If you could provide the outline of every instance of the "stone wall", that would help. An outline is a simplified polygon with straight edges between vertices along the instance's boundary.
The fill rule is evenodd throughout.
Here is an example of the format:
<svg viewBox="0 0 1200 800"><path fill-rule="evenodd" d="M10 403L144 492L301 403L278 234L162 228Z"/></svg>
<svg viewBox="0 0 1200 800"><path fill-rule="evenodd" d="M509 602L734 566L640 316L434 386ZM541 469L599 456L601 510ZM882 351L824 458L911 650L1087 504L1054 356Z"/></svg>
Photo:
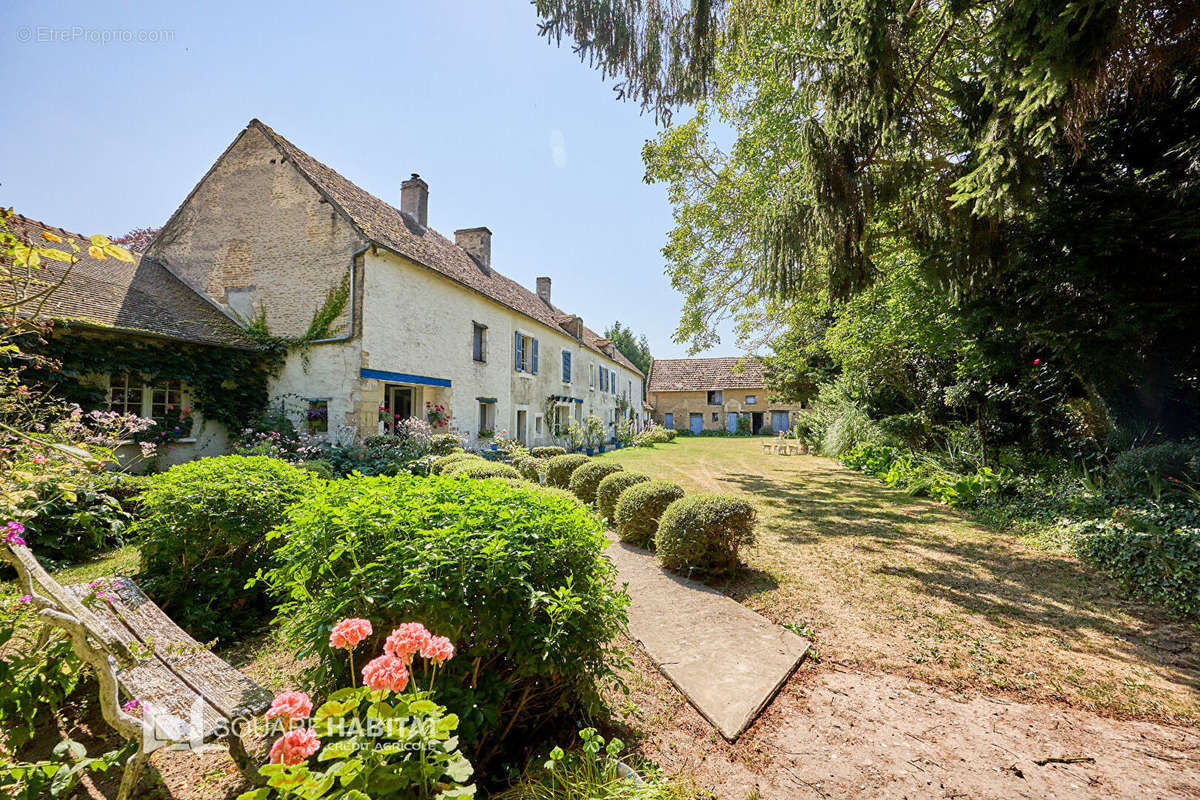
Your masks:
<svg viewBox="0 0 1200 800"><path fill-rule="evenodd" d="M728 430L728 414L733 413L763 413L762 425L772 425L772 412L788 412L789 424L793 414L803 409L802 404L769 403L766 389L753 389L732 389L722 390L721 403L717 405L708 404L708 391L672 392L651 392L647 399L654 408L653 417L656 423L665 424L666 414L673 414L672 427L687 431L690 427L690 415L696 413L703 415L703 431ZM756 403L746 403L748 397L755 397ZM718 417L713 419L714 412Z"/></svg>
<svg viewBox="0 0 1200 800"><path fill-rule="evenodd" d="M366 245L359 235L255 127L244 130L167 224L147 255L165 264L185 282L239 317L265 312L270 333L282 336L302 336L330 290L338 286L348 273L351 255ZM348 308L333 327L347 328L350 313Z"/></svg>

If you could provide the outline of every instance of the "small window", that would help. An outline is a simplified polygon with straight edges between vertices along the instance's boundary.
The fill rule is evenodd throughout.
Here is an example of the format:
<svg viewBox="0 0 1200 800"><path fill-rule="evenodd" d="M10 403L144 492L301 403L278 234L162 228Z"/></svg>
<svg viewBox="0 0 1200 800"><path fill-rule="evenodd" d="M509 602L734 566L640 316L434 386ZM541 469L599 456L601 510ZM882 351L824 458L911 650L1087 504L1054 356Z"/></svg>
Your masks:
<svg viewBox="0 0 1200 800"><path fill-rule="evenodd" d="M472 347L473 353L473 360L482 363L486 362L486 336L487 326L479 323L473 323Z"/></svg>
<svg viewBox="0 0 1200 800"><path fill-rule="evenodd" d="M710 405L721 405L723 401L722 398L722 392L718 390L716 391L707 391L707 403Z"/></svg>
<svg viewBox="0 0 1200 800"><path fill-rule="evenodd" d="M536 415L534 422L534 429L535 435L541 436L543 427L543 419L542 415Z"/></svg>
<svg viewBox="0 0 1200 800"><path fill-rule="evenodd" d="M718 412L712 412L711 417L711 421L714 422L718 422L719 420L719 416Z"/></svg>
<svg viewBox="0 0 1200 800"><path fill-rule="evenodd" d="M749 405L757 404L757 400L756 395L748 394L745 398L745 403Z"/></svg>
<svg viewBox="0 0 1200 800"><path fill-rule="evenodd" d="M494 424L491 409L492 404L483 402L479 402L479 427L480 433L491 432Z"/></svg>
<svg viewBox="0 0 1200 800"><path fill-rule="evenodd" d="M182 388L180 380L157 381L151 388L151 417L160 421L179 415L181 411Z"/></svg>
<svg viewBox="0 0 1200 800"><path fill-rule="evenodd" d="M589 364L589 388L594 389L596 384L595 375L595 364Z"/></svg>
<svg viewBox="0 0 1200 800"><path fill-rule="evenodd" d="M122 414L131 414L142 416L143 385L140 379L131 379L127 372L110 376L109 410Z"/></svg>
<svg viewBox="0 0 1200 800"><path fill-rule="evenodd" d="M329 404L328 399L310 399L308 402L308 407L306 415L306 426L309 434L314 434L324 433L328 432Z"/></svg>
<svg viewBox="0 0 1200 800"><path fill-rule="evenodd" d="M572 355L570 351L564 349L562 352L562 380L566 383L570 383L572 379Z"/></svg>
<svg viewBox="0 0 1200 800"><path fill-rule="evenodd" d="M538 374L538 339L519 332L515 332L514 363L516 371Z"/></svg>

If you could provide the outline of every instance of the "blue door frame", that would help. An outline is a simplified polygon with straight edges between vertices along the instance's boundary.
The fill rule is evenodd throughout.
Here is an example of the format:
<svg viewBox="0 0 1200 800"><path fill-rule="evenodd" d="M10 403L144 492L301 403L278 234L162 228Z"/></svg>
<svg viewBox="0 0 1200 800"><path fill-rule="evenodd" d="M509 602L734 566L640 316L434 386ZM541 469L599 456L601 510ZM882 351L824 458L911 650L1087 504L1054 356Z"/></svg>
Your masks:
<svg viewBox="0 0 1200 800"><path fill-rule="evenodd" d="M736 433L738 426L738 412L730 412L727 416L727 430L731 433Z"/></svg>
<svg viewBox="0 0 1200 800"><path fill-rule="evenodd" d="M689 423L691 433L698 434L702 432L704 419L702 414L690 414Z"/></svg>
<svg viewBox="0 0 1200 800"><path fill-rule="evenodd" d="M673 413L665 413L664 418L664 427L668 429L673 429L674 427Z"/></svg>
<svg viewBox="0 0 1200 800"><path fill-rule="evenodd" d="M773 430L777 433L782 431L785 432L789 430L789 415L787 411L775 411L771 413L771 425Z"/></svg>

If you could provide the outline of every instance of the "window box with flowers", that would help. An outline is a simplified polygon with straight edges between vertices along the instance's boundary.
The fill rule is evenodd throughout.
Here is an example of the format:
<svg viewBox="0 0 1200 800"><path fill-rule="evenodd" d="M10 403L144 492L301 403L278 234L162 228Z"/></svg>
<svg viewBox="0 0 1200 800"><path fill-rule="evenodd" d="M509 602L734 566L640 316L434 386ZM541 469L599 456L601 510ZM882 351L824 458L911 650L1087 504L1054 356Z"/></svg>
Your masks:
<svg viewBox="0 0 1200 800"><path fill-rule="evenodd" d="M433 428L439 428L447 426L450 420L450 413L445 405L437 403L425 402L427 420Z"/></svg>
<svg viewBox="0 0 1200 800"><path fill-rule="evenodd" d="M494 428L481 428L478 433L478 438L484 440L490 440L495 434Z"/></svg>

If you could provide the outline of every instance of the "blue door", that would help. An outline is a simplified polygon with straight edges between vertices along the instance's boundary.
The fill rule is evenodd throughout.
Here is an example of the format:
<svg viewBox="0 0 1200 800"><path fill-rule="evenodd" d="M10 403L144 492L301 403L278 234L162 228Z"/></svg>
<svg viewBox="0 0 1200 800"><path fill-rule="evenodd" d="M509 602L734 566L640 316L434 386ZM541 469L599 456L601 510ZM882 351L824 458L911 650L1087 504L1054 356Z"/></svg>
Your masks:
<svg viewBox="0 0 1200 800"><path fill-rule="evenodd" d="M738 415L736 412L732 412L727 415L727 428L730 433L736 433L738 426Z"/></svg>
<svg viewBox="0 0 1200 800"><path fill-rule="evenodd" d="M664 418L664 427L668 429L674 429L673 413L665 413Z"/></svg>
<svg viewBox="0 0 1200 800"><path fill-rule="evenodd" d="M774 432L778 433L788 431L789 427L788 412L784 411L773 411L771 414L771 426Z"/></svg>
<svg viewBox="0 0 1200 800"><path fill-rule="evenodd" d="M690 414L690 429L692 434L698 434L702 432L703 428L703 414Z"/></svg>

